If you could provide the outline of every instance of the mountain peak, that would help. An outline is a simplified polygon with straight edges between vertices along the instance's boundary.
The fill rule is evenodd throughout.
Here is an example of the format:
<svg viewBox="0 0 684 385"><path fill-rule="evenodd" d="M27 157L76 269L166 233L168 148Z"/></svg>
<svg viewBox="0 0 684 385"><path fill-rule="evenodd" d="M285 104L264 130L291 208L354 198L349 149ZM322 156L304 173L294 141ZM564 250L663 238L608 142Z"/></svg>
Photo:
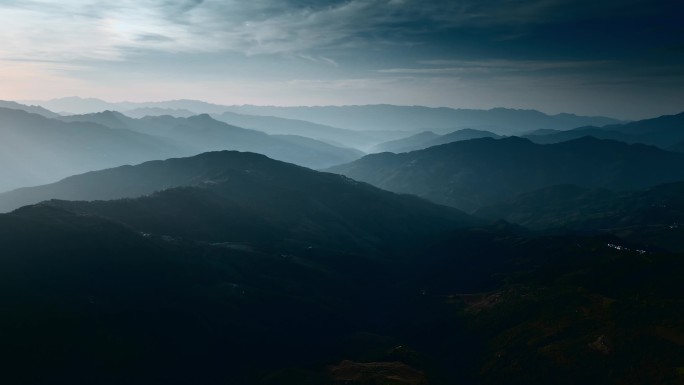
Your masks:
<svg viewBox="0 0 684 385"><path fill-rule="evenodd" d="M206 113L201 113L203 114L199 114L189 117L190 118L186 118L191 121L212 121L219 122L214 119L208 114Z"/></svg>
<svg viewBox="0 0 684 385"><path fill-rule="evenodd" d="M98 115L115 117L123 117L125 118L126 116L120 112L113 110L105 110L103 111L95 114Z"/></svg>

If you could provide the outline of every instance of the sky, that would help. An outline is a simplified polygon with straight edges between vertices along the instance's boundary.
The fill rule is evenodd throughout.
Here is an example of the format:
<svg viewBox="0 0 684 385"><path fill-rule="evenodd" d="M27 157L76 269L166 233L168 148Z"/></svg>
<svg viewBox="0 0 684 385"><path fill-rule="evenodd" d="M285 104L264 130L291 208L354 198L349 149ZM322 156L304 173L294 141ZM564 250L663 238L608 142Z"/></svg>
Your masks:
<svg viewBox="0 0 684 385"><path fill-rule="evenodd" d="M174 99L196 99L223 104L298 105L400 104L484 109L498 107L537 109L549 113L565 112L637 119L684 111L684 7L679 0L320 0L129 0L107 1L79 0L0 0L0 100L41 100L69 96L95 97L110 101L156 101Z"/></svg>

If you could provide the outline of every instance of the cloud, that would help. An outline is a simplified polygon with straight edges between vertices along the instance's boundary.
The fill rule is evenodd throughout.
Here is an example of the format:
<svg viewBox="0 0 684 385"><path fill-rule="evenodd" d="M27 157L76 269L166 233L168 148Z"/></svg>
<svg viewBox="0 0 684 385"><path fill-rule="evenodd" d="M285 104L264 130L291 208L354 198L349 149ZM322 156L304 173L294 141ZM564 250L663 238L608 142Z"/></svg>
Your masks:
<svg viewBox="0 0 684 385"><path fill-rule="evenodd" d="M319 52L352 49L371 49L375 45L412 46L448 39L448 31L477 30L479 38L495 40L515 40L524 37L537 25L598 16L615 17L637 5L645 5L645 0L624 0L620 2L598 2L587 0L432 0L251 0L121 0L114 2L98 0L8 0L0 3L0 58L10 57L43 60L122 60L133 52L154 51L189 53L206 52L237 52L248 55L297 54L333 59ZM643 7L645 13L652 12L653 6Z"/></svg>
<svg viewBox="0 0 684 385"><path fill-rule="evenodd" d="M0 36L4 43L0 55L40 59L63 60L85 59L120 60L130 51L143 50L190 53L224 51L239 52L249 55L293 53L306 53L320 49L351 48L373 44L414 44L427 35L452 28L481 27L546 21L552 12L572 3L568 0L538 0L530 1L496 0L481 1L359 0L331 0L323 1L301 0L254 0L249 2L233 0L122 0L115 2L88 0L26 0L0 2Z"/></svg>
<svg viewBox="0 0 684 385"><path fill-rule="evenodd" d="M165 41L168 49L174 41L169 33L174 33L174 29L163 23L151 7L137 7L133 1L121 1L115 6L101 6L96 2L66 0L62 2L40 1L35 0L13 6L4 2L0 8L0 38L3 42L0 52L0 59L15 58L60 61L67 62L86 59L93 60L123 60L125 48L136 47L151 47Z"/></svg>
<svg viewBox="0 0 684 385"><path fill-rule="evenodd" d="M378 72L386 74L407 74L433 76L441 76L450 75L454 76L473 75L503 75L546 72L552 72L556 74L560 72L569 73L605 68L616 63L607 60L593 61L552 61L530 60L512 60L495 59L491 60L425 60L417 62L424 67L418 68L391 68L378 70Z"/></svg>
<svg viewBox="0 0 684 385"><path fill-rule="evenodd" d="M314 56L303 54L297 54L297 57L316 63L322 63L335 67L339 67L339 64L334 60L330 58L323 56Z"/></svg>

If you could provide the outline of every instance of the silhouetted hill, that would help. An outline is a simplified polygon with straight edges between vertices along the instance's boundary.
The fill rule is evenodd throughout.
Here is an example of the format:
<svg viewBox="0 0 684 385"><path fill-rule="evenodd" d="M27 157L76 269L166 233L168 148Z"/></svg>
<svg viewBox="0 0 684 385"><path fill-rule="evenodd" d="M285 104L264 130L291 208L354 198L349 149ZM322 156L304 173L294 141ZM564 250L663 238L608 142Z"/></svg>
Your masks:
<svg viewBox="0 0 684 385"><path fill-rule="evenodd" d="M229 150L249 151L262 153L273 158L313 168L323 168L357 159L362 155L359 151L335 146L319 141L269 135L262 132L230 125L216 120L205 114L182 118L175 118L171 116L147 117L140 119L134 119L114 111L105 111L99 113L69 116L61 119L68 121L94 122L114 128L131 130L173 141L180 148L184 150L180 155L194 154L208 151Z"/></svg>
<svg viewBox="0 0 684 385"><path fill-rule="evenodd" d="M56 201L25 207L0 217L0 279L11 296L0 296L0 306L4 309L0 342L15 353L4 359L3 378L8 382L43 384L59 382L115 384L125 382L143 382L152 384L189 383L200 377L207 384L233 383L250 384L265 383L264 375L279 377L278 370L312 366L324 373L324 366L341 358L357 358L379 345L368 341L351 349L345 346L355 333L363 333L396 317L390 277L400 273L404 264L417 258L413 252L434 236L478 222L458 211L407 196L399 196L337 175L317 172L250 153L222 152L134 167L125 167L82 176L91 182L82 188L100 188L103 193L123 181L112 175L142 171L129 181L128 187L163 179L159 174L170 173L181 179L194 175L203 182L200 187L169 189L142 199L87 203ZM272 380L279 384L302 384L297 380ZM41 371L29 370L39 364Z"/></svg>
<svg viewBox="0 0 684 385"><path fill-rule="evenodd" d="M655 118L642 120L624 124L603 126L603 128L607 130L616 131L629 135L652 134L663 135L679 133L684 130L684 112L674 115L666 115Z"/></svg>
<svg viewBox="0 0 684 385"><path fill-rule="evenodd" d="M442 135L439 137L432 140L427 143L428 147L460 141L467 140L483 138L493 138L498 139L503 137L488 131L468 129L463 129Z"/></svg>
<svg viewBox="0 0 684 385"><path fill-rule="evenodd" d="M232 152L206 153L196 157L153 164L149 163L135 168L112 170L117 173L134 174L137 181L141 172L150 173L153 169L182 170L174 177L180 180L187 178L187 169L194 169L201 163L203 179L190 179L197 187L173 188L143 198L85 203L73 202L51 202L72 211L85 212L125 223L142 232L168 235L211 242L239 242L266 245L280 249L291 247L315 247L358 252L379 249L399 251L407 245L436 233L476 223L473 219L458 211L430 203L414 197L397 195L338 175L318 172L301 167L273 160L259 154ZM103 178L107 175L95 173L84 179Z"/></svg>
<svg viewBox="0 0 684 385"><path fill-rule="evenodd" d="M114 129L91 123L68 123L17 110L0 108L0 132L2 136L0 143L0 191L25 186L37 185L52 182L71 175L93 170L106 168L129 163L137 163L152 159L164 158L182 153L172 142L127 130Z"/></svg>
<svg viewBox="0 0 684 385"><path fill-rule="evenodd" d="M197 186L214 180L228 169L241 166L232 163L230 155L225 155L223 159L210 153L184 158L174 158L161 161L151 161L133 166L129 165L72 176L51 184L17 189L0 194L0 212L7 212L23 206L38 203L42 201L51 199L74 200L107 200L138 197L169 188L183 186Z"/></svg>
<svg viewBox="0 0 684 385"><path fill-rule="evenodd" d="M684 252L684 181L670 184L660 185L645 191L615 192L607 190L597 190L568 185L553 186L523 194L509 201L480 209L475 214L490 219L502 219L538 230L556 231L608 232L642 244L655 246L677 251Z"/></svg>
<svg viewBox="0 0 684 385"><path fill-rule="evenodd" d="M371 149L371 152L391 152L395 153L415 151L438 145L459 141L489 137L492 138L500 138L500 136L487 131L468 129L462 129L447 134L441 135L428 131L405 138L379 144Z"/></svg>
<svg viewBox="0 0 684 385"><path fill-rule="evenodd" d="M196 186L214 179L232 165L228 162L212 161L209 154L201 154L196 156L185 158L175 158L162 161L151 161L133 166L129 165L71 176L53 184L18 189L0 194L0 211L5 212L27 205L51 199L78 200L108 200L147 195L157 191L180 186Z"/></svg>
<svg viewBox="0 0 684 385"><path fill-rule="evenodd" d="M560 131L548 134L528 134L523 137L539 144L552 144L581 138L589 136L599 139L615 140L627 143L641 143L641 141L631 135L624 134L617 131L605 130L601 128L593 127L582 127L566 131Z"/></svg>
<svg viewBox="0 0 684 385"><path fill-rule="evenodd" d="M610 139L622 141L628 143L640 143L654 145L665 149L669 149L673 146L684 141L684 113L675 115L663 116L656 118L643 120L625 124L609 125L601 127L582 127L567 131L548 134L533 133L525 137L537 143L557 143L563 141L579 138L585 136L593 136L600 139Z"/></svg>
<svg viewBox="0 0 684 385"><path fill-rule="evenodd" d="M580 186L619 189L633 189L646 188L662 183L684 180L684 155L640 144L629 145L619 142L588 137L551 145L539 145L525 139L512 137L498 140L488 138L457 142L408 153L396 154L387 153L370 155L349 164L333 167L331 171L396 192L414 194L435 202L466 210L472 210L513 197L521 193L556 184L575 184Z"/></svg>
<svg viewBox="0 0 684 385"><path fill-rule="evenodd" d="M62 116L58 119L67 122L87 122L100 124L107 127L115 129L123 129L140 131L136 125L136 121L119 112L110 110L106 110L104 111L90 114ZM149 131L145 134L152 134L155 132Z"/></svg>

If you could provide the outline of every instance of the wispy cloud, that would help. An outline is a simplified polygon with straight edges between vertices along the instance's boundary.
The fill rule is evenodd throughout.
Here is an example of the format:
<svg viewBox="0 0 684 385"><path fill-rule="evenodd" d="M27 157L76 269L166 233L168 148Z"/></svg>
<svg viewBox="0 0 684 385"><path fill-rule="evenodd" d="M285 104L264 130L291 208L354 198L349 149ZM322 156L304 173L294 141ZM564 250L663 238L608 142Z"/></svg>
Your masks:
<svg viewBox="0 0 684 385"><path fill-rule="evenodd" d="M290 53L310 54L315 49L355 47L372 43L402 44L420 40L421 34L452 28L525 23L546 21L549 13L573 2L566 0L535 0L526 2L507 0L476 1L362 0L287 1L279 0L256 0L247 2L235 0L121 0L116 2L89 0L25 0L0 2L0 37L3 41L0 56L58 60L72 60L80 58L107 60L120 60L131 50L158 50L170 52L204 52L227 51L240 52L248 55Z"/></svg>
<svg viewBox="0 0 684 385"><path fill-rule="evenodd" d="M433 76L441 76L450 75L454 76L473 75L509 75L515 73L535 73L552 71L555 73L585 71L589 69L596 69L605 68L615 63L603 60L595 61L551 61L529 60L508 60L494 59L492 60L427 60L417 62L422 67L416 68L394 68L382 69L377 72L388 74L407 74Z"/></svg>

